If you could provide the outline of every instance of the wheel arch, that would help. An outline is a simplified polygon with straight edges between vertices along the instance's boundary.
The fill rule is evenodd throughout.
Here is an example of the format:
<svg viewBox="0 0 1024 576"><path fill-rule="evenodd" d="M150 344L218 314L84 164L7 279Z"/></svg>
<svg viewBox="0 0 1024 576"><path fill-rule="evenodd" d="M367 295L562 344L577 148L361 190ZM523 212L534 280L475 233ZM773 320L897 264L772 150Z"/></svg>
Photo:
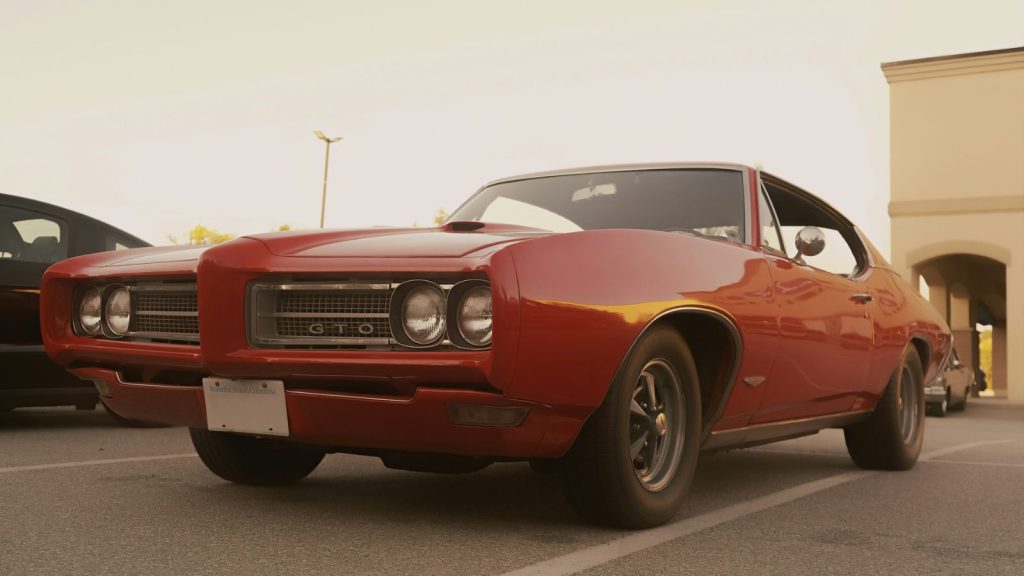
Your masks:
<svg viewBox="0 0 1024 576"><path fill-rule="evenodd" d="M920 360L924 376L927 376L929 370L931 350L931 346L925 338L919 335L915 335L910 338L909 345L913 347Z"/></svg>
<svg viewBox="0 0 1024 576"><path fill-rule="evenodd" d="M652 319L637 336L629 348L615 376L619 376L639 341L651 330L660 326L672 327L687 343L695 361L701 393L702 417L702 440L707 438L713 425L722 414L736 379L742 359L742 338L734 320L721 311L698 306L682 306L663 311Z"/></svg>

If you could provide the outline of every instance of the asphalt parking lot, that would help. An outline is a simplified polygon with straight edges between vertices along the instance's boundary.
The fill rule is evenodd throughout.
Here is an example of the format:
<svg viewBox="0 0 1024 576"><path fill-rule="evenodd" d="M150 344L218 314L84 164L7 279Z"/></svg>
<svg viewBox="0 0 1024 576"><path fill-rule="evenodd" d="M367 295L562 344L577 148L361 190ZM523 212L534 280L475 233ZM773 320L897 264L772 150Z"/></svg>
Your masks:
<svg viewBox="0 0 1024 576"><path fill-rule="evenodd" d="M803 439L703 458L689 499L674 524L646 532L623 532L583 525L562 500L556 478L535 475L526 464L499 464L473 475L449 476L391 471L372 458L332 454L303 484L284 489L234 486L211 475L196 458L183 428L134 429L117 427L104 413L54 409L18 410L0 414L0 575L55 574L496 574L881 574L1024 574L1024 407L986 399L972 402L966 413L927 419L924 456L913 472L868 473L857 470L846 455L840 431L831 430Z"/></svg>

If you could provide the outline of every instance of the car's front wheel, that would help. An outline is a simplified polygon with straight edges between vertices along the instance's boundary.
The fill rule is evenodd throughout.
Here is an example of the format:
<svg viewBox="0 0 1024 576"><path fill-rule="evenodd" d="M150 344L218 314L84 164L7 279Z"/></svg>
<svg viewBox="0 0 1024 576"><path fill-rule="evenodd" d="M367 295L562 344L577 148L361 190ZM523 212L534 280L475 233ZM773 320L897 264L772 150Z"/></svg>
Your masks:
<svg viewBox="0 0 1024 576"><path fill-rule="evenodd" d="M312 446L271 439L252 437L195 428L190 428L190 435L194 446L200 458L210 471L225 480L242 484L268 486L288 485L300 481L312 472L322 460L325 454L323 450Z"/></svg>
<svg viewBox="0 0 1024 576"><path fill-rule="evenodd" d="M906 470L914 466L920 453L924 434L925 409L922 362L913 346L908 346L871 416L867 420L844 428L845 440L850 456L859 467L867 469L896 470Z"/></svg>
<svg viewBox="0 0 1024 576"><path fill-rule="evenodd" d="M949 402L948 397L939 402L928 403L926 412L931 415L939 417L945 417L950 408Z"/></svg>
<svg viewBox="0 0 1024 576"><path fill-rule="evenodd" d="M569 502L580 515L591 521L623 528L644 528L664 523L673 517L681 505L694 473L699 453L701 427L700 388L692 355L684 339L669 327L656 327L642 337L612 384L603 403L587 421L565 461L565 490Z"/></svg>

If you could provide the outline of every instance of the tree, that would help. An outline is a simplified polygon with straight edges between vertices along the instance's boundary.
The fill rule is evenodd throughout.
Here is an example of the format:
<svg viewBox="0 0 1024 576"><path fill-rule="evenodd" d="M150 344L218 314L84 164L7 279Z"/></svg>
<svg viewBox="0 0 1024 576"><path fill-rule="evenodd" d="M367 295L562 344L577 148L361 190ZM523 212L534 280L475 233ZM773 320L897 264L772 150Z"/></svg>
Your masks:
<svg viewBox="0 0 1024 576"><path fill-rule="evenodd" d="M449 216L449 215L444 208L438 208L435 214L434 219L434 224L438 226L442 225Z"/></svg>
<svg viewBox="0 0 1024 576"><path fill-rule="evenodd" d="M232 233L224 233L206 227L201 225L197 225L187 232L187 238L185 242L179 242L178 237L172 235L167 237L172 244L179 244L183 243L189 245L218 244L234 239L236 235Z"/></svg>
<svg viewBox="0 0 1024 576"><path fill-rule="evenodd" d="M449 215L445 209L439 207L435 213L433 218L433 222L435 226L442 226L449 216ZM415 221L412 223L412 227L419 227L418 221Z"/></svg>
<svg viewBox="0 0 1024 576"><path fill-rule="evenodd" d="M235 233L223 233L206 227L202 225L197 225L186 233L187 240L182 243L176 235L170 235L167 237L169 242L174 245L184 244L189 245L219 244L233 239L237 237ZM270 231L277 232L289 231L293 229L290 224L283 224Z"/></svg>

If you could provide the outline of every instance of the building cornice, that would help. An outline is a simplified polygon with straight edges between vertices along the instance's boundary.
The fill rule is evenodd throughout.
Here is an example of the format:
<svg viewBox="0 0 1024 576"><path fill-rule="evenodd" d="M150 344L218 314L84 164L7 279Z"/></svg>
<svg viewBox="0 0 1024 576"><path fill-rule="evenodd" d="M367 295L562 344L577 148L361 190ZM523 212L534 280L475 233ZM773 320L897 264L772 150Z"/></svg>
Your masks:
<svg viewBox="0 0 1024 576"><path fill-rule="evenodd" d="M882 64L881 68L889 84L900 82L920 80L935 78L997 72L1008 70L1024 70L1024 47L1010 49L892 62Z"/></svg>
<svg viewBox="0 0 1024 576"><path fill-rule="evenodd" d="M1024 211L1024 195L1019 196L997 196L956 198L921 200L893 201L889 202L888 211L891 218L901 217L972 214L985 213L1004 213Z"/></svg>

